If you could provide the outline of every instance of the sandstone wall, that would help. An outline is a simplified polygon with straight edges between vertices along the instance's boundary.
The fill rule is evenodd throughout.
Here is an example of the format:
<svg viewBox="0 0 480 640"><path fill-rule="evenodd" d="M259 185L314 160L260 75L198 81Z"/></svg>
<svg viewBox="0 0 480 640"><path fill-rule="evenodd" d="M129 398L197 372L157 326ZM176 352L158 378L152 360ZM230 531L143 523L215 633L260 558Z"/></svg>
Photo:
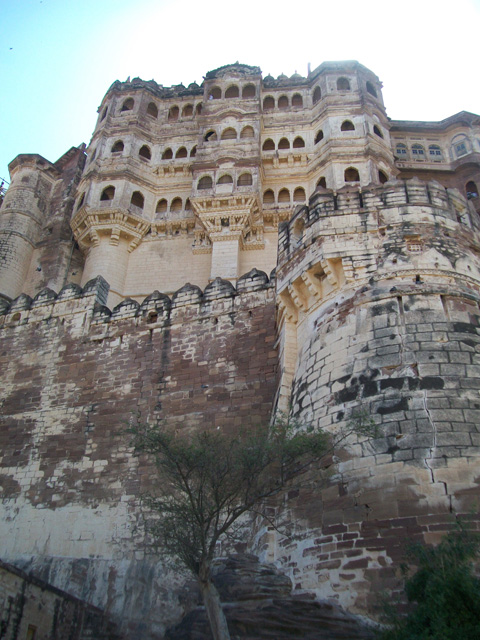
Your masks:
<svg viewBox="0 0 480 640"><path fill-rule="evenodd" d="M128 638L161 637L166 627L181 617L182 609L177 596L184 577L163 564L144 544L138 497L152 479L152 469L146 460L133 457L125 429L130 420L165 420L179 429L208 428L236 429L269 420L273 398L276 366L273 290L266 275L254 271L239 280L236 290L227 282L216 280L203 291L188 284L171 298L155 292L141 304L130 299L111 311L104 306L109 286L99 277L81 290L76 284L65 287L58 295L47 289L33 300L23 295L9 306L4 305L0 335L2 425L0 431L2 511L0 521L3 559L30 570L52 584L102 608L118 623Z"/></svg>
<svg viewBox="0 0 480 640"><path fill-rule="evenodd" d="M379 590L397 587L396 572L408 541L437 542L459 516L479 529L480 379L480 314L479 227L477 213L462 199L435 184L426 185L414 180L401 184L388 184L380 190L342 191L335 199L324 192L282 229L277 277L281 311L283 395L289 390L293 415L302 422L327 429L338 442L327 479L317 484L312 477L308 488L291 495L277 514L285 536L265 531L258 542L265 555L289 571L298 592L313 591L320 597L334 598L352 611L373 614ZM377 427L376 437L354 435L341 439L356 424L371 420Z"/></svg>

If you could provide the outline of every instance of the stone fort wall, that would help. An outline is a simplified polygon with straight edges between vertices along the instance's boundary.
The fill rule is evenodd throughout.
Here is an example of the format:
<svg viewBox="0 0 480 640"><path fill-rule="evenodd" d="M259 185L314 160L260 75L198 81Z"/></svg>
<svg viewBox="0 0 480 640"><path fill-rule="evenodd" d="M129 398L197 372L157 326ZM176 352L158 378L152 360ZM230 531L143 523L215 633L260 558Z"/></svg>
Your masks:
<svg viewBox="0 0 480 640"><path fill-rule="evenodd" d="M179 429L212 428L239 429L269 420L274 395L276 370L274 290L266 275L254 270L239 280L236 288L226 281L214 280L204 291L187 284L171 298L156 292L140 303L128 299L111 311L105 305L109 285L100 277L83 287L68 285L57 294L46 288L33 299L25 295L3 305L0 323L1 396L2 414L0 431L2 516L0 523L3 559L37 575L48 582L105 610L128 638L162 637L164 629L182 616L179 592L186 577L163 565L144 543L139 498L155 474L145 459L134 458L125 429L131 420L163 420Z"/></svg>

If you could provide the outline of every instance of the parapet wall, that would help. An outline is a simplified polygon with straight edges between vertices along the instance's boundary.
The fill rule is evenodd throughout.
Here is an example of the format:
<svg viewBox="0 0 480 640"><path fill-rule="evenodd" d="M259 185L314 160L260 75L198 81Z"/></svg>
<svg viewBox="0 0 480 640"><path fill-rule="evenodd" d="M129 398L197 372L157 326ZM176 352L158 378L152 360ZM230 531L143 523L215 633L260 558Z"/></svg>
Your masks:
<svg viewBox="0 0 480 640"><path fill-rule="evenodd" d="M58 294L46 289L32 299L22 295L4 308L0 319L1 423L0 431L2 512L1 519L3 560L32 571L48 582L106 610L127 638L160 638L168 625L179 620L183 612L178 593L185 578L165 566L144 543L138 497L152 480L153 472L147 461L133 456L125 429L131 419L144 421L165 420L179 429L209 428L238 429L269 420L274 393L276 363L273 288L265 274L254 270L239 280L235 289L230 283L216 279L203 291L187 284L170 299L156 291L142 303L125 301L111 311L104 306L109 287L101 277L89 282L83 290L70 284Z"/></svg>
<svg viewBox="0 0 480 640"><path fill-rule="evenodd" d="M396 572L409 539L436 543L459 517L479 529L480 439L480 241L478 215L460 195L416 180L361 192L349 189L337 194L320 193L281 230L277 278L283 401L290 401L291 413L299 420L327 430L337 439L363 421L373 421L378 433L369 437L352 434L338 445L327 484L295 495L278 519L295 534L288 539L271 535L267 552L282 567L287 568L299 592L312 590L320 597L335 598L348 609L370 615L375 611L377 592L398 587Z"/></svg>

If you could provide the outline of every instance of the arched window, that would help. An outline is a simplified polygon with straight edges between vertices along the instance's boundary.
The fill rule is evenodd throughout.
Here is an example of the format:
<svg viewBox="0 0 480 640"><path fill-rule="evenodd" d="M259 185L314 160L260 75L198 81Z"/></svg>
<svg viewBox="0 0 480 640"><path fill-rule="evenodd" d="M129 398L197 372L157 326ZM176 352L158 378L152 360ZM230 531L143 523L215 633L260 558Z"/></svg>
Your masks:
<svg viewBox="0 0 480 640"><path fill-rule="evenodd" d="M268 96L264 98L263 105L263 110L266 111L270 111L274 109L275 107L275 102L273 97L272 96Z"/></svg>
<svg viewBox="0 0 480 640"><path fill-rule="evenodd" d="M84 202L85 198L85 193L83 193L80 198L77 205L76 210L78 211L82 206Z"/></svg>
<svg viewBox="0 0 480 640"><path fill-rule="evenodd" d="M168 160L173 158L173 152L171 148L167 148L163 153L162 156L162 160Z"/></svg>
<svg viewBox="0 0 480 640"><path fill-rule="evenodd" d="M293 144L293 148L303 148L305 147L305 143L303 138L299 136L298 136L294 139Z"/></svg>
<svg viewBox="0 0 480 640"><path fill-rule="evenodd" d="M240 136L241 139L250 138L254 138L254 131L253 127L249 126L245 126L242 130Z"/></svg>
<svg viewBox="0 0 480 640"><path fill-rule="evenodd" d="M178 120L179 114L179 107L175 105L170 108L168 114L168 120L169 122L176 121Z"/></svg>
<svg viewBox="0 0 480 640"><path fill-rule="evenodd" d="M350 83L348 79L344 77L341 77L337 79L337 90L342 91L349 91L351 87L350 88Z"/></svg>
<svg viewBox="0 0 480 640"><path fill-rule="evenodd" d="M278 144L278 149L284 150L286 149L290 149L290 143L288 139L284 137L285 138L281 138Z"/></svg>
<svg viewBox="0 0 480 640"><path fill-rule="evenodd" d="M344 175L345 182L357 182L360 180L359 175L359 173L357 169L353 167L349 167L349 168L345 170Z"/></svg>
<svg viewBox="0 0 480 640"><path fill-rule="evenodd" d="M303 106L303 99L301 95L297 93L298 94L294 94L292 98L292 107L297 108L302 108Z"/></svg>
<svg viewBox="0 0 480 640"><path fill-rule="evenodd" d="M303 187L297 187L294 191L294 193L293 198L294 202L305 202L306 198L306 196L305 191Z"/></svg>
<svg viewBox="0 0 480 640"><path fill-rule="evenodd" d="M324 136L323 130L319 129L321 130L317 131L315 138L315 144L316 144L322 140L323 140Z"/></svg>
<svg viewBox="0 0 480 640"><path fill-rule="evenodd" d="M227 89L225 93L225 98L227 99L234 98L238 98L239 96L239 89L237 85L232 85L227 88Z"/></svg>
<svg viewBox="0 0 480 640"><path fill-rule="evenodd" d="M133 98L127 98L124 102L121 108L121 112L123 112L133 110L134 105L134 101Z"/></svg>
<svg viewBox="0 0 480 640"><path fill-rule="evenodd" d="M151 158L151 153L150 149L147 145L143 145L140 149L139 152L139 156L147 160L150 160Z"/></svg>
<svg viewBox="0 0 480 640"><path fill-rule="evenodd" d="M224 174L218 179L217 183L218 185L229 184L233 184L233 180L232 176L228 174Z"/></svg>
<svg viewBox="0 0 480 640"><path fill-rule="evenodd" d="M452 141L456 157L461 157L467 154L469 149L467 145L467 138L463 135L456 136Z"/></svg>
<svg viewBox="0 0 480 640"><path fill-rule="evenodd" d="M115 193L115 187L111 186L108 186L103 190L101 194L100 201L111 201L114 199Z"/></svg>
<svg viewBox="0 0 480 640"><path fill-rule="evenodd" d="M173 212L178 212L182 210L182 199L178 197L177 197L172 200L170 207L170 211Z"/></svg>
<svg viewBox="0 0 480 640"><path fill-rule="evenodd" d="M273 190L269 189L264 192L263 197L263 203L266 204L273 204L275 201L274 194Z"/></svg>
<svg viewBox="0 0 480 640"><path fill-rule="evenodd" d="M156 208L156 214L163 214L167 212L168 207L168 203L166 199L164 198L163 198L158 201Z"/></svg>
<svg viewBox="0 0 480 640"><path fill-rule="evenodd" d="M376 98L377 98L377 93L374 85L369 81L368 82L367 80L366 85L367 92Z"/></svg>
<svg viewBox="0 0 480 640"><path fill-rule="evenodd" d="M478 189L476 183L473 181L468 181L465 187L467 198L470 199L479 197Z"/></svg>
<svg viewBox="0 0 480 640"><path fill-rule="evenodd" d="M320 177L320 178L317 182L316 186L318 187L327 188L326 182L326 178L324 177Z"/></svg>
<svg viewBox="0 0 480 640"><path fill-rule="evenodd" d="M408 150L406 145L402 143L398 143L396 146L396 153L397 157L401 160L407 158L408 154Z"/></svg>
<svg viewBox="0 0 480 640"><path fill-rule="evenodd" d="M321 98L321 90L319 86L317 85L314 90L313 95L313 104L316 104Z"/></svg>
<svg viewBox="0 0 480 640"><path fill-rule="evenodd" d="M281 189L278 195L278 202L281 203L290 203L290 193L288 189L286 188L282 188L284 189Z"/></svg>
<svg viewBox="0 0 480 640"><path fill-rule="evenodd" d="M385 172L384 172L381 170L378 171L379 182L382 184L386 183L388 181L388 177Z"/></svg>
<svg viewBox="0 0 480 640"><path fill-rule="evenodd" d="M199 181L197 187L198 190L212 189L213 183L212 178L209 176L203 176Z"/></svg>
<svg viewBox="0 0 480 640"><path fill-rule="evenodd" d="M430 159L434 161L438 161L442 160L442 151L439 145L430 145L428 149Z"/></svg>
<svg viewBox="0 0 480 640"><path fill-rule="evenodd" d="M231 127L229 127L224 130L221 135L221 140L236 140L237 138L237 133L235 129Z"/></svg>
<svg viewBox="0 0 480 640"><path fill-rule="evenodd" d="M252 173L244 173L239 176L239 177L237 181L237 186L241 187L244 186L251 186L253 183Z"/></svg>
<svg viewBox="0 0 480 640"><path fill-rule="evenodd" d="M124 144L122 140L117 140L112 147L111 152L114 153L119 153L123 152L124 148Z"/></svg>
<svg viewBox="0 0 480 640"><path fill-rule="evenodd" d="M139 208L139 209L143 209L144 205L144 197L141 192L137 191L136 191L132 193L131 200L131 205L132 205Z"/></svg>
<svg viewBox="0 0 480 640"><path fill-rule="evenodd" d="M262 147L262 150L267 151L275 150L275 145L272 139L269 138L265 140Z"/></svg>
<svg viewBox="0 0 480 640"><path fill-rule="evenodd" d="M196 107L196 114L198 117L201 113L202 111L202 104L200 103L198 103Z"/></svg>
<svg viewBox="0 0 480 640"><path fill-rule="evenodd" d="M278 103L278 108L284 110L288 108L289 106L289 100L287 96L285 95L283 95L279 98Z"/></svg>
<svg viewBox="0 0 480 640"><path fill-rule="evenodd" d="M154 102L150 102L147 107L147 109L146 113L154 118L158 118L158 109Z"/></svg>
<svg viewBox="0 0 480 640"><path fill-rule="evenodd" d="M344 122L343 120L341 127L341 131L354 131L355 129L355 127L353 123L349 120L345 120Z"/></svg>
<svg viewBox="0 0 480 640"><path fill-rule="evenodd" d="M99 121L103 121L106 117L108 110L108 109L106 106L103 111L101 116L101 120Z"/></svg>
<svg viewBox="0 0 480 640"><path fill-rule="evenodd" d="M193 115L193 106L192 104L188 104L184 106L182 112L182 116L183 118L192 117Z"/></svg>
<svg viewBox="0 0 480 640"><path fill-rule="evenodd" d="M188 157L188 153L186 148L184 147L180 147L177 151L175 155L175 158L184 158Z"/></svg>
<svg viewBox="0 0 480 640"><path fill-rule="evenodd" d="M379 127L376 125L374 125L373 130L374 134L380 137L381 138L383 138L383 134Z"/></svg>
<svg viewBox="0 0 480 640"><path fill-rule="evenodd" d="M190 156L191 157L195 157L196 155L197 150L197 146L195 146L191 149Z"/></svg>
<svg viewBox="0 0 480 640"><path fill-rule="evenodd" d="M251 84L248 84L243 87L242 94L242 98L246 99L251 98L255 98L256 94L256 92L255 85Z"/></svg>
<svg viewBox="0 0 480 640"><path fill-rule="evenodd" d="M211 130L205 134L204 139L207 142L217 141L217 135L215 131Z"/></svg>
<svg viewBox="0 0 480 640"><path fill-rule="evenodd" d="M413 144L411 148L412 150L412 155L415 160L424 160L425 158L425 151L423 146L419 144Z"/></svg>
<svg viewBox="0 0 480 640"><path fill-rule="evenodd" d="M209 95L209 99L221 99L221 95L222 96L220 87L217 86L212 88Z"/></svg>
<svg viewBox="0 0 480 640"><path fill-rule="evenodd" d="M304 219L300 218L295 221L292 231L293 240L295 246L299 246L301 244L303 236L305 225Z"/></svg>
<svg viewBox="0 0 480 640"><path fill-rule="evenodd" d="M189 198L188 197L185 203L185 211L191 211L191 203Z"/></svg>

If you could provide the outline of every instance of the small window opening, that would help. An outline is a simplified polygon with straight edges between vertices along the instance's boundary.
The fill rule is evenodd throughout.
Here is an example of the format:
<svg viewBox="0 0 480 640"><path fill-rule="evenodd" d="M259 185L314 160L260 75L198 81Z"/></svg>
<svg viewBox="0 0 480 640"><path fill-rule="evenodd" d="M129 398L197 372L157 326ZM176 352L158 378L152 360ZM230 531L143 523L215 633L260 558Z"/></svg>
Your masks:
<svg viewBox="0 0 480 640"><path fill-rule="evenodd" d="M262 150L267 151L275 150L275 145L272 139L268 138L270 139L265 140L262 147Z"/></svg>
<svg viewBox="0 0 480 640"><path fill-rule="evenodd" d="M369 81L367 81L366 86L367 92L376 98L377 98L377 93L374 85Z"/></svg>
<svg viewBox="0 0 480 640"><path fill-rule="evenodd" d="M197 186L198 190L212 189L213 183L211 176L203 176L199 181Z"/></svg>
<svg viewBox="0 0 480 640"><path fill-rule="evenodd" d="M478 190L476 183L473 181L469 181L466 185L466 194L468 199L477 198L479 197Z"/></svg>
<svg viewBox="0 0 480 640"><path fill-rule="evenodd" d="M274 109L275 107L275 102L273 97L271 96L266 96L263 102L263 110L266 111L270 111Z"/></svg>
<svg viewBox="0 0 480 640"><path fill-rule="evenodd" d="M147 107L147 115L148 115L156 119L157 117L158 119L158 109L154 102L150 102Z"/></svg>
<svg viewBox="0 0 480 640"><path fill-rule="evenodd" d="M289 101L287 96L285 95L283 95L279 98L278 103L278 108L283 110L288 109L289 105Z"/></svg>
<svg viewBox="0 0 480 640"><path fill-rule="evenodd" d="M379 180L382 185L388 181L388 177L386 174L386 173L381 170L379 170L378 173Z"/></svg>
<svg viewBox="0 0 480 640"><path fill-rule="evenodd" d="M418 144L414 144L413 146L412 144L412 155L413 155L415 159L422 159L422 161L425 157L425 151L422 145Z"/></svg>
<svg viewBox="0 0 480 640"><path fill-rule="evenodd" d="M281 138L278 145L278 149L282 150L289 149L290 149L290 143L288 139L286 138Z"/></svg>
<svg viewBox="0 0 480 640"><path fill-rule="evenodd" d="M196 107L196 116L199 116L202 112L202 104L200 103L198 103Z"/></svg>
<svg viewBox="0 0 480 640"><path fill-rule="evenodd" d="M185 203L185 211L191 211L191 204L190 199L187 198L186 202Z"/></svg>
<svg viewBox="0 0 480 640"><path fill-rule="evenodd" d="M442 158L442 151L439 145L430 145L429 148L429 157L435 161L441 160Z"/></svg>
<svg viewBox="0 0 480 640"><path fill-rule="evenodd" d="M315 137L315 144L316 144L322 140L323 140L324 136L323 130L320 129L317 133Z"/></svg>
<svg viewBox="0 0 480 640"><path fill-rule="evenodd" d="M349 168L345 170L344 176L345 182L357 182L360 180L359 175L359 173L357 169L352 167L349 167Z"/></svg>
<svg viewBox="0 0 480 640"><path fill-rule="evenodd" d="M163 198L158 201L156 209L156 213L159 214L163 214L167 212L168 207L168 203L166 199L164 198Z"/></svg>
<svg viewBox="0 0 480 640"><path fill-rule="evenodd" d="M292 98L292 107L297 108L302 108L303 106L303 99L301 95L297 93L298 94L294 94Z"/></svg>
<svg viewBox="0 0 480 640"><path fill-rule="evenodd" d="M225 97L226 99L237 98L239 97L239 90L238 86L234 85L228 87L225 93Z"/></svg>
<svg viewBox="0 0 480 640"><path fill-rule="evenodd" d="M140 149L139 152L139 156L147 160L150 160L151 158L151 153L150 149L147 145L143 145Z"/></svg>
<svg viewBox="0 0 480 640"><path fill-rule="evenodd" d="M355 129L355 127L353 123L349 120L345 120L342 124L341 127L341 131L354 131Z"/></svg>
<svg viewBox="0 0 480 640"><path fill-rule="evenodd" d="M182 209L182 199L178 197L177 197L172 200L170 207L170 211L173 212L180 212Z"/></svg>
<svg viewBox="0 0 480 640"><path fill-rule="evenodd" d="M143 209L144 205L144 197L141 192L137 191L134 191L131 197L131 205L135 206L141 209Z"/></svg>
<svg viewBox="0 0 480 640"><path fill-rule="evenodd" d="M303 187L297 187L294 192L293 198L294 202L305 202L306 198L306 196L305 191Z"/></svg>
<svg viewBox="0 0 480 640"><path fill-rule="evenodd" d="M342 91L348 91L351 89L349 80L344 77L342 77L337 79L337 90Z"/></svg>
<svg viewBox="0 0 480 640"><path fill-rule="evenodd" d="M239 177L237 181L237 185L240 187L241 186L249 186L253 184L253 180L252 175L251 173L244 173L239 176Z"/></svg>
<svg viewBox="0 0 480 640"><path fill-rule="evenodd" d="M249 85L244 86L242 92L242 98L247 99L255 98L256 94L256 92L255 85L251 84L247 84Z"/></svg>
<svg viewBox="0 0 480 640"><path fill-rule="evenodd" d="M237 133L235 129L231 127L229 127L222 132L221 136L221 140L236 140L237 138Z"/></svg>
<svg viewBox="0 0 480 640"><path fill-rule="evenodd" d="M221 89L218 87L213 87L210 92L209 99L221 99L222 94L221 93Z"/></svg>
<svg viewBox="0 0 480 640"><path fill-rule="evenodd" d="M207 132L204 137L204 139L206 142L215 141L217 140L217 136L215 131L212 130L212 131Z"/></svg>
<svg viewBox="0 0 480 640"><path fill-rule="evenodd" d="M407 147L404 143L400 143L396 145L396 154L399 158L400 159L405 159L407 156Z"/></svg>
<svg viewBox="0 0 480 640"><path fill-rule="evenodd" d="M189 104L185 105L182 111L182 117L185 118L189 117L193 117L193 115L194 109L192 104Z"/></svg>
<svg viewBox="0 0 480 640"><path fill-rule="evenodd" d="M188 153L186 148L184 147L180 147L177 151L175 157L178 158L184 158L188 157Z"/></svg>
<svg viewBox="0 0 480 640"><path fill-rule="evenodd" d="M377 125L374 125L373 130L374 134L380 137L381 138L383 138L383 134L380 129Z"/></svg>
<svg viewBox="0 0 480 640"><path fill-rule="evenodd" d="M254 131L253 127L249 126L245 126L242 130L240 136L241 139L252 138L254 138Z"/></svg>
<svg viewBox="0 0 480 640"><path fill-rule="evenodd" d="M84 192L81 196L76 208L77 211L81 208L84 202L85 198L85 194Z"/></svg>
<svg viewBox="0 0 480 640"><path fill-rule="evenodd" d="M264 192L263 197L263 203L266 204L273 204L275 201L274 194L273 190L269 189Z"/></svg>
<svg viewBox="0 0 480 640"><path fill-rule="evenodd" d="M173 158L173 152L171 148L167 148L163 153L162 156L162 160L168 160Z"/></svg>
<svg viewBox="0 0 480 640"><path fill-rule="evenodd" d="M190 157L194 157L196 156L197 148L195 145L191 150L190 155Z"/></svg>
<svg viewBox="0 0 480 640"><path fill-rule="evenodd" d="M116 142L115 143L112 147L111 153L118 153L123 152L124 148L124 144L123 141L120 140Z"/></svg>
<svg viewBox="0 0 480 640"><path fill-rule="evenodd" d="M326 178L325 177L321 177L317 182L317 187L327 188L326 182Z"/></svg>
<svg viewBox="0 0 480 640"><path fill-rule="evenodd" d="M281 203L290 203L290 193L288 189L284 188L282 189L281 189L278 195L278 202Z"/></svg>
<svg viewBox="0 0 480 640"><path fill-rule="evenodd" d="M233 183L233 179L231 175L227 174L226 174L222 176L221 176L217 182L217 184L221 185L226 184L231 184Z"/></svg>
<svg viewBox="0 0 480 640"><path fill-rule="evenodd" d="M115 193L115 187L111 186L107 186L102 192L100 199L102 201L111 201L114 199Z"/></svg>
<svg viewBox="0 0 480 640"><path fill-rule="evenodd" d="M133 98L127 98L124 102L121 108L121 112L123 112L133 110L134 105L134 101Z"/></svg>
<svg viewBox="0 0 480 640"><path fill-rule="evenodd" d="M318 103L321 98L321 90L319 86L316 86L313 93L313 104L314 104Z"/></svg>
<svg viewBox="0 0 480 640"><path fill-rule="evenodd" d="M172 106L169 111L168 114L168 120L169 122L173 121L177 121L179 116L179 107L177 106Z"/></svg>
<svg viewBox="0 0 480 640"><path fill-rule="evenodd" d="M302 137L298 136L294 139L293 144L293 148L303 148L305 147L305 143Z"/></svg>

